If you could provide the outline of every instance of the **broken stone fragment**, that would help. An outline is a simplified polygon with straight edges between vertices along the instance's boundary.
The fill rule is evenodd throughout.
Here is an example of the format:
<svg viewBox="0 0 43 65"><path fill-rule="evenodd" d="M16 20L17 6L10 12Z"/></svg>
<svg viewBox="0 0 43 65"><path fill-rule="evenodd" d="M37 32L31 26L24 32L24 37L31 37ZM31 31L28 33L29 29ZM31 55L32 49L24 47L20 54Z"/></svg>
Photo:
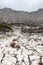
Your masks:
<svg viewBox="0 0 43 65"><path fill-rule="evenodd" d="M19 50L20 46L19 44L16 44L16 42L13 42L9 45L13 48L18 48Z"/></svg>
<svg viewBox="0 0 43 65"><path fill-rule="evenodd" d="M0 61L1 61L3 57L3 53L1 51L0 53Z"/></svg>
<svg viewBox="0 0 43 65"><path fill-rule="evenodd" d="M16 45L16 48L20 49L21 48L20 45Z"/></svg>
<svg viewBox="0 0 43 65"><path fill-rule="evenodd" d="M15 48L16 44L17 43L13 42L9 45L13 48Z"/></svg>
<svg viewBox="0 0 43 65"><path fill-rule="evenodd" d="M13 39L13 41L17 41L17 39Z"/></svg>

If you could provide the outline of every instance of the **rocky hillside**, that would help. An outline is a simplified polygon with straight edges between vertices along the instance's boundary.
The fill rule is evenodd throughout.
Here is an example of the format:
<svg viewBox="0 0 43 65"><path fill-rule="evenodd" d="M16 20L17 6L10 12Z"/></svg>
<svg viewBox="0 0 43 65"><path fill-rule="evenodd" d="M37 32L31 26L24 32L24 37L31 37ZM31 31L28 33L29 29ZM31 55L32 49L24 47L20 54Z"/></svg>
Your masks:
<svg viewBox="0 0 43 65"><path fill-rule="evenodd" d="M31 29L28 29L28 31L30 30L30 31L33 30L33 32L35 31L35 32L38 31L39 33L40 31L43 32L43 9L39 9L38 11L34 11L34 12L24 12L24 11L16 11L16 10L13 10L9 8L3 8L3 9L0 9L0 23L3 23L4 22L4 23L11 24L12 25L13 24L14 25L22 26L24 28L23 26L30 26L31 27ZM40 27L37 29L36 27ZM32 27L35 27L35 28L32 28ZM27 28L26 31L27 31ZM22 26L22 25L24 25ZM24 30L24 29L23 30Z"/></svg>
<svg viewBox="0 0 43 65"><path fill-rule="evenodd" d="M31 13L27 12L19 11L13 10L9 8L3 8L5 9L0 9L0 23L2 18L2 22L4 19L4 22L11 23L15 23L13 22L19 23L23 23L29 25L35 25L33 26L38 25L42 25L43 23L43 9L39 9L38 11L32 12Z"/></svg>

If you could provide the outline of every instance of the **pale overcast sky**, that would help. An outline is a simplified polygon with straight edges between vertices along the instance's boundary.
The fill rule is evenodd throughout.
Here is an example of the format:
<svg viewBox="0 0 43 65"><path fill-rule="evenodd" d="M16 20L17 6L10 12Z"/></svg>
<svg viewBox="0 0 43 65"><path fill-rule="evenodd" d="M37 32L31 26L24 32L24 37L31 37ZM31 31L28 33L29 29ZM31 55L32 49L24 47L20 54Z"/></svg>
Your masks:
<svg viewBox="0 0 43 65"><path fill-rule="evenodd" d="M13 9L16 10L21 10L28 11L32 11L36 10L40 8L43 8L43 0L0 0L0 8L8 7Z"/></svg>

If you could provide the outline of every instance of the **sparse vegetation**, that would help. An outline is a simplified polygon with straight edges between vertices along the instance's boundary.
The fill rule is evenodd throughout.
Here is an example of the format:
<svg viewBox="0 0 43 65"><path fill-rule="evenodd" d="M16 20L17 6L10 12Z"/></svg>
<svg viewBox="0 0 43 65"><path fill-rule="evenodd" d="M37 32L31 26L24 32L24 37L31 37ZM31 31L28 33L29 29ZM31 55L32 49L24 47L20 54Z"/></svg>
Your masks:
<svg viewBox="0 0 43 65"><path fill-rule="evenodd" d="M6 23L0 23L0 31L3 31L7 32L12 31L12 29L10 25Z"/></svg>

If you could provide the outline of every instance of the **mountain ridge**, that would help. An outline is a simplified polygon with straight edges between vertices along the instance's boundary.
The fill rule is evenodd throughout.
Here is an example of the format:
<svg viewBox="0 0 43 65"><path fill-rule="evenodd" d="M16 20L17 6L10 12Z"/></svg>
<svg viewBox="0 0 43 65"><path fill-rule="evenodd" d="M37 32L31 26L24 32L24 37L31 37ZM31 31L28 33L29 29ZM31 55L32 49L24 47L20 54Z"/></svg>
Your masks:
<svg viewBox="0 0 43 65"><path fill-rule="evenodd" d="M3 21L9 23L23 23L31 25L35 24L33 25L42 25L43 23L43 9L39 9L39 10L33 12L29 12L19 11L14 10L10 8L2 8L4 9L0 9L0 22ZM1 19L2 19L2 20L1 21Z"/></svg>

